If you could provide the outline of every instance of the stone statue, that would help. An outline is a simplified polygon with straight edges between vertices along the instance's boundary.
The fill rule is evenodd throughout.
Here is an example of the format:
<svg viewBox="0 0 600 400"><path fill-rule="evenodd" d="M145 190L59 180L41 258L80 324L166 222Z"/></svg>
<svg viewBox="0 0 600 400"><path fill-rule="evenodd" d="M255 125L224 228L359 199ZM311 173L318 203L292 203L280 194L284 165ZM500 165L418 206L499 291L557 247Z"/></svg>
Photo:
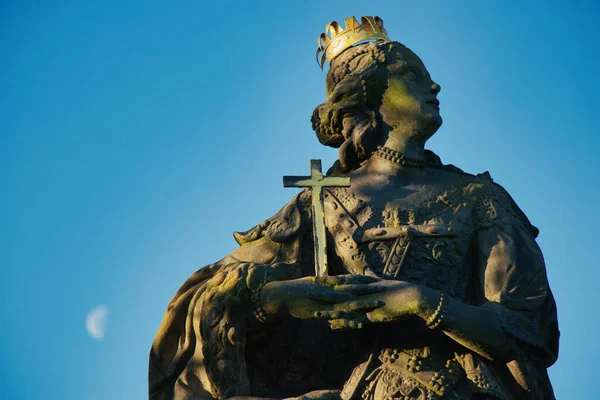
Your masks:
<svg viewBox="0 0 600 400"><path fill-rule="evenodd" d="M150 352L150 399L266 398L271 399L554 399L546 369L557 360L559 336L555 303L548 284L543 257L535 240L538 232L510 196L488 173L471 175L452 165L444 165L438 156L423 146L442 124L437 97L441 87L432 80L422 61L404 45L389 40L379 17L362 17L360 24L354 17L346 19L345 29L333 21L320 39L319 63L330 62L326 80L326 101L315 108L311 121L320 143L339 149L339 157L326 176L350 178L350 186L322 187L328 270L316 277L311 188L304 189L274 216L243 233L233 234L241 247L218 262L201 268L186 281L169 305Z"/></svg>

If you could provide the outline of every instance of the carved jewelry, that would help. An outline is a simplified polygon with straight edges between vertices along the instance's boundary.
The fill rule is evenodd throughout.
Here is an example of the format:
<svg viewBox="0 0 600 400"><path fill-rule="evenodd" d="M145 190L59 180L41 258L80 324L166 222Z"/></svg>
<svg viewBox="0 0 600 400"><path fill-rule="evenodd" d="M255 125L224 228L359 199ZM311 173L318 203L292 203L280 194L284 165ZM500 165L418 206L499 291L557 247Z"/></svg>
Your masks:
<svg viewBox="0 0 600 400"><path fill-rule="evenodd" d="M443 321L448 306L444 298L443 291L440 294L440 299L438 305L436 309L432 315L426 322L426 326L430 329L434 329L438 328Z"/></svg>
<svg viewBox="0 0 600 400"><path fill-rule="evenodd" d="M268 315L262 306L261 299L261 292L267 282L262 282L258 287L253 290L251 296L251 300L253 307L253 313L256 319L261 322L266 322L268 318Z"/></svg>
<svg viewBox="0 0 600 400"><path fill-rule="evenodd" d="M399 166L406 167L414 167L421 168L425 167L426 163L424 159L415 159L409 158L405 156L401 153L383 146L378 146L377 151L372 154L392 162Z"/></svg>

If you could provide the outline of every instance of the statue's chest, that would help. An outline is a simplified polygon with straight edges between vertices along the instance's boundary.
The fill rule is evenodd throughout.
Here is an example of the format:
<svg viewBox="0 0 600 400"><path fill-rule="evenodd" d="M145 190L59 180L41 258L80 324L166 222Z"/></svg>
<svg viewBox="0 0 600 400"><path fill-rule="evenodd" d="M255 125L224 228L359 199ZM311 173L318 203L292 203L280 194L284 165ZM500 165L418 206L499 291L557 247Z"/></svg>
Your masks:
<svg viewBox="0 0 600 400"><path fill-rule="evenodd" d="M465 186L451 186L418 193L410 197L368 200L346 189L330 191L326 197L326 221L337 255L342 261L345 270L351 273L365 274L390 279L404 280L442 290L459 298L463 298L471 271L469 260L470 243L474 233L474 224L471 213L476 197L466 194Z"/></svg>

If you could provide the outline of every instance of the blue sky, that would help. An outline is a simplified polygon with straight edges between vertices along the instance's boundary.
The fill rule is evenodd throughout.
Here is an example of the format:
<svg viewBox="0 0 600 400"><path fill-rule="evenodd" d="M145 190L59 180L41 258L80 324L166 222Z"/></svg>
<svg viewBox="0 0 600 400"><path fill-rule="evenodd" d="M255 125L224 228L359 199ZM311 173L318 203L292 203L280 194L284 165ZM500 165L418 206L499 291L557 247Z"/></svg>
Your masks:
<svg viewBox="0 0 600 400"><path fill-rule="evenodd" d="M0 6L0 169L2 221L0 297L0 377L5 398L34 399L137 399L146 397L147 353L168 301L192 272L235 249L232 231L248 229L277 211L295 192L281 186L281 175L308 173L308 159L320 157L327 166L335 159L337 151L318 145L308 121L314 107L324 100L324 75L314 61L317 38L327 22L353 15L381 15L392 39L403 42L422 58L434 79L442 85L440 97L444 125L428 145L446 161L473 173L487 171L510 192L541 233L538 241L546 258L549 280L557 301L562 335L560 358L549 371L558 398L600 398L595 371L600 349L596 287L600 281L596 253L599 218L598 101L600 61L598 53L600 7L593 1L531 1L527 2L473 1L352 1L333 1L177 2L124 0L99 2L57 1L53 2L5 1ZM86 331L86 314L100 304L109 310L104 340L94 341Z"/></svg>

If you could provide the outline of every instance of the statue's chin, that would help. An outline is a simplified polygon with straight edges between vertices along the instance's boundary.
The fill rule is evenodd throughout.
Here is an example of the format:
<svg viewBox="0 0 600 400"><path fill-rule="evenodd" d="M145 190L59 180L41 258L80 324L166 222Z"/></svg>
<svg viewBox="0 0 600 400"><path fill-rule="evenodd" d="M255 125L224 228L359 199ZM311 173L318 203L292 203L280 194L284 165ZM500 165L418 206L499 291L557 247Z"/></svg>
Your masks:
<svg viewBox="0 0 600 400"><path fill-rule="evenodd" d="M443 123L443 120L440 114L438 113L437 112L434 116L433 120L434 124L434 128L433 133L434 133L440 128Z"/></svg>
<svg viewBox="0 0 600 400"><path fill-rule="evenodd" d="M424 119L425 125L424 123L424 128L422 133L424 141L425 141L432 137L442 125L443 121L442 116L438 113L433 113L429 114L426 114Z"/></svg>

